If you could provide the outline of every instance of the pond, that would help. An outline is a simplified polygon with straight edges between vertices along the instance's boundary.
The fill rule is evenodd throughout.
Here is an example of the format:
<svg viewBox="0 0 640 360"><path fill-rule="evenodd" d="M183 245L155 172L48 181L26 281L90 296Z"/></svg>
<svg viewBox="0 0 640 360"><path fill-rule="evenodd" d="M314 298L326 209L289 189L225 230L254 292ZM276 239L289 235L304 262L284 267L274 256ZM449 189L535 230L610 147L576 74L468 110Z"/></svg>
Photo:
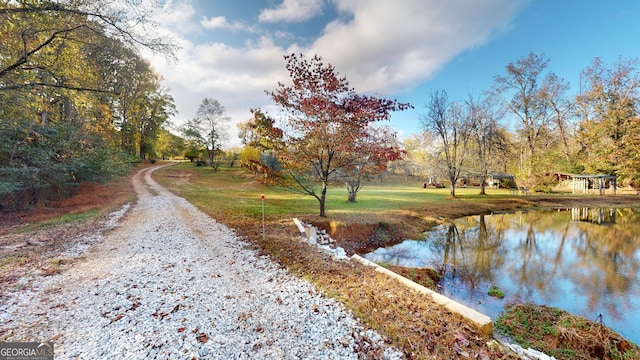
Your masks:
<svg viewBox="0 0 640 360"><path fill-rule="evenodd" d="M533 211L465 217L427 232L422 240L407 240L390 248L381 248L364 256L370 261L408 267L432 267L442 272L444 278L439 285L439 292L495 319L508 304L527 302L560 308L593 321L600 321L636 344L640 344L640 212L632 209L600 209L578 208ZM505 292L504 300L491 297L486 293L493 284Z"/></svg>

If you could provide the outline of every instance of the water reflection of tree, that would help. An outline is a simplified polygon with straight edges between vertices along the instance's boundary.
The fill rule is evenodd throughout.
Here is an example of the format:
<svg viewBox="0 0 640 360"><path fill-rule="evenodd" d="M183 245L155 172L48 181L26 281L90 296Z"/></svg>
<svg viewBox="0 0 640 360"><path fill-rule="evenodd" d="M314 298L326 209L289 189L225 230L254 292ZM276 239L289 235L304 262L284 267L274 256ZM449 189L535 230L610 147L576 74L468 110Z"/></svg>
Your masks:
<svg viewBox="0 0 640 360"><path fill-rule="evenodd" d="M501 283L506 285L511 296L518 296L525 300L538 299L544 303L562 304L576 298L587 299L587 311L601 308L604 316L621 317L639 303L634 298L640 297L640 235L640 217L633 211L617 210L615 226L606 226L571 221L571 209L567 211L540 211L467 218L442 227L429 238L429 247L434 254L439 254L442 261L439 267L450 276L453 270L471 289L481 283Z"/></svg>
<svg viewBox="0 0 640 360"><path fill-rule="evenodd" d="M636 239L640 231L640 226L636 212L617 209L616 226L606 226L570 221L569 213L532 212L519 214L519 218L513 222L514 228L513 234L520 234L512 249L512 266L506 271L517 285L517 294L529 300L535 289L545 302L580 297L587 299L587 311L593 312L597 308L602 309L615 319L625 318L625 312L633 308L632 299L640 294L638 275L640 268L638 256L640 245ZM560 286L563 280L571 281L572 285L570 294L564 293ZM540 235L549 241L540 245Z"/></svg>
<svg viewBox="0 0 640 360"><path fill-rule="evenodd" d="M545 301L550 301L556 296L564 296L557 287L558 281L553 281L564 276L561 270L563 262L563 253L569 230L569 225L565 223L564 228L553 232L553 235L549 235L549 231L542 231L538 228L534 219L527 219L522 223L524 227L520 233L525 235L519 241L515 242L511 251L515 258L511 261L514 271L508 271L514 281L516 288L513 295L522 299L531 299L534 293L540 294ZM540 237L547 238L551 237L555 240L557 234L559 238L556 244L542 244Z"/></svg>
<svg viewBox="0 0 640 360"><path fill-rule="evenodd" d="M615 319L625 318L626 312L635 306L630 302L634 296L640 296L640 291L638 287L640 266L638 255L640 245L637 238L640 233L637 213L618 209L617 224L613 226L601 226L589 224L580 224L578 228L580 232L573 244L576 257L570 277L576 285L576 290L587 299L587 311L591 312L598 307L605 308L609 315Z"/></svg>
<svg viewBox="0 0 640 360"><path fill-rule="evenodd" d="M432 252L441 255L442 262L437 268L443 276L450 275L461 275L463 281L472 289L480 282L493 282L496 277L494 273L500 269L504 263L506 251L504 239L504 232L498 232L495 228L487 227L485 215L481 215L466 223L456 222L441 227L440 231L431 238L430 247Z"/></svg>

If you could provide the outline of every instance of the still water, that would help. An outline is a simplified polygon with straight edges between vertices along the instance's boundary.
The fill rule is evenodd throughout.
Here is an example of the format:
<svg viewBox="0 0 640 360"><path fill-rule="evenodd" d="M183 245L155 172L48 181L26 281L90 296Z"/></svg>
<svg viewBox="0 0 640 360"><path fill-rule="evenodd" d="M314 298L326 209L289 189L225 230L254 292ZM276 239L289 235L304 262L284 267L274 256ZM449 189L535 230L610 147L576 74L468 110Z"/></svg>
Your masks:
<svg viewBox="0 0 640 360"><path fill-rule="evenodd" d="M369 260L407 267L433 267L444 272L439 292L495 319L504 309L505 305L520 302L528 302L560 308L594 321L601 315L605 324L636 344L640 344L640 211L629 209L593 209L581 208L532 211L461 218L448 225L442 225L427 233L422 240L407 240L390 248L381 248L364 256ZM504 290L505 299L497 299L486 295L491 284Z"/></svg>

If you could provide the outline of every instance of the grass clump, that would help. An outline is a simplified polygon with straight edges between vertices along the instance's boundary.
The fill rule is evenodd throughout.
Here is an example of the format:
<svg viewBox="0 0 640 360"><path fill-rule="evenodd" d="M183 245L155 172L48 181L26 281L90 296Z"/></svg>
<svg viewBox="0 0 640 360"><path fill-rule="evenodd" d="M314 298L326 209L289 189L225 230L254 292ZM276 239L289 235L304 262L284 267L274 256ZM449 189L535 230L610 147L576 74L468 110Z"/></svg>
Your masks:
<svg viewBox="0 0 640 360"><path fill-rule="evenodd" d="M101 211L98 209L91 209L91 210L73 213L64 214L60 216L35 223L27 225L21 228L16 232L20 233L24 233L63 224L74 223L74 222L83 223L91 221L96 219L101 215Z"/></svg>
<svg viewBox="0 0 640 360"><path fill-rule="evenodd" d="M504 291L498 287L494 285L493 285L489 288L488 293L488 295L499 299L503 299L505 296Z"/></svg>
<svg viewBox="0 0 640 360"><path fill-rule="evenodd" d="M511 308L496 319L494 328L496 332L510 338L524 348L532 348L545 353L558 359L600 359L623 360L640 359L640 348L622 337L603 324L601 318L597 321L590 321L557 308L527 304L522 304Z"/></svg>

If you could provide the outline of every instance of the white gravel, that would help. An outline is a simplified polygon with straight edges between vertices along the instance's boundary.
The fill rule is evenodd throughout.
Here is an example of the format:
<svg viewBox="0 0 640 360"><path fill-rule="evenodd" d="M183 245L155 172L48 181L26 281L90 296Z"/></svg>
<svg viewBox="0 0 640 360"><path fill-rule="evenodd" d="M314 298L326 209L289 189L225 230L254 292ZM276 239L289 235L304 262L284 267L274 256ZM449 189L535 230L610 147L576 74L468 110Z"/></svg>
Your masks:
<svg viewBox="0 0 640 360"><path fill-rule="evenodd" d="M314 359L403 358L400 352L385 345L380 335L364 328L360 321L338 303L319 294L311 284L289 274L271 261L252 250L229 229L202 213L185 200L170 193L150 178L153 168L139 172L134 181L140 199L122 220L104 226L113 228L78 242L66 252L66 256L81 258L61 274L47 277L35 276L25 289L14 292L0 304L0 327L11 331L4 341L54 341L56 359ZM122 209L112 217L117 220L126 209Z"/></svg>

